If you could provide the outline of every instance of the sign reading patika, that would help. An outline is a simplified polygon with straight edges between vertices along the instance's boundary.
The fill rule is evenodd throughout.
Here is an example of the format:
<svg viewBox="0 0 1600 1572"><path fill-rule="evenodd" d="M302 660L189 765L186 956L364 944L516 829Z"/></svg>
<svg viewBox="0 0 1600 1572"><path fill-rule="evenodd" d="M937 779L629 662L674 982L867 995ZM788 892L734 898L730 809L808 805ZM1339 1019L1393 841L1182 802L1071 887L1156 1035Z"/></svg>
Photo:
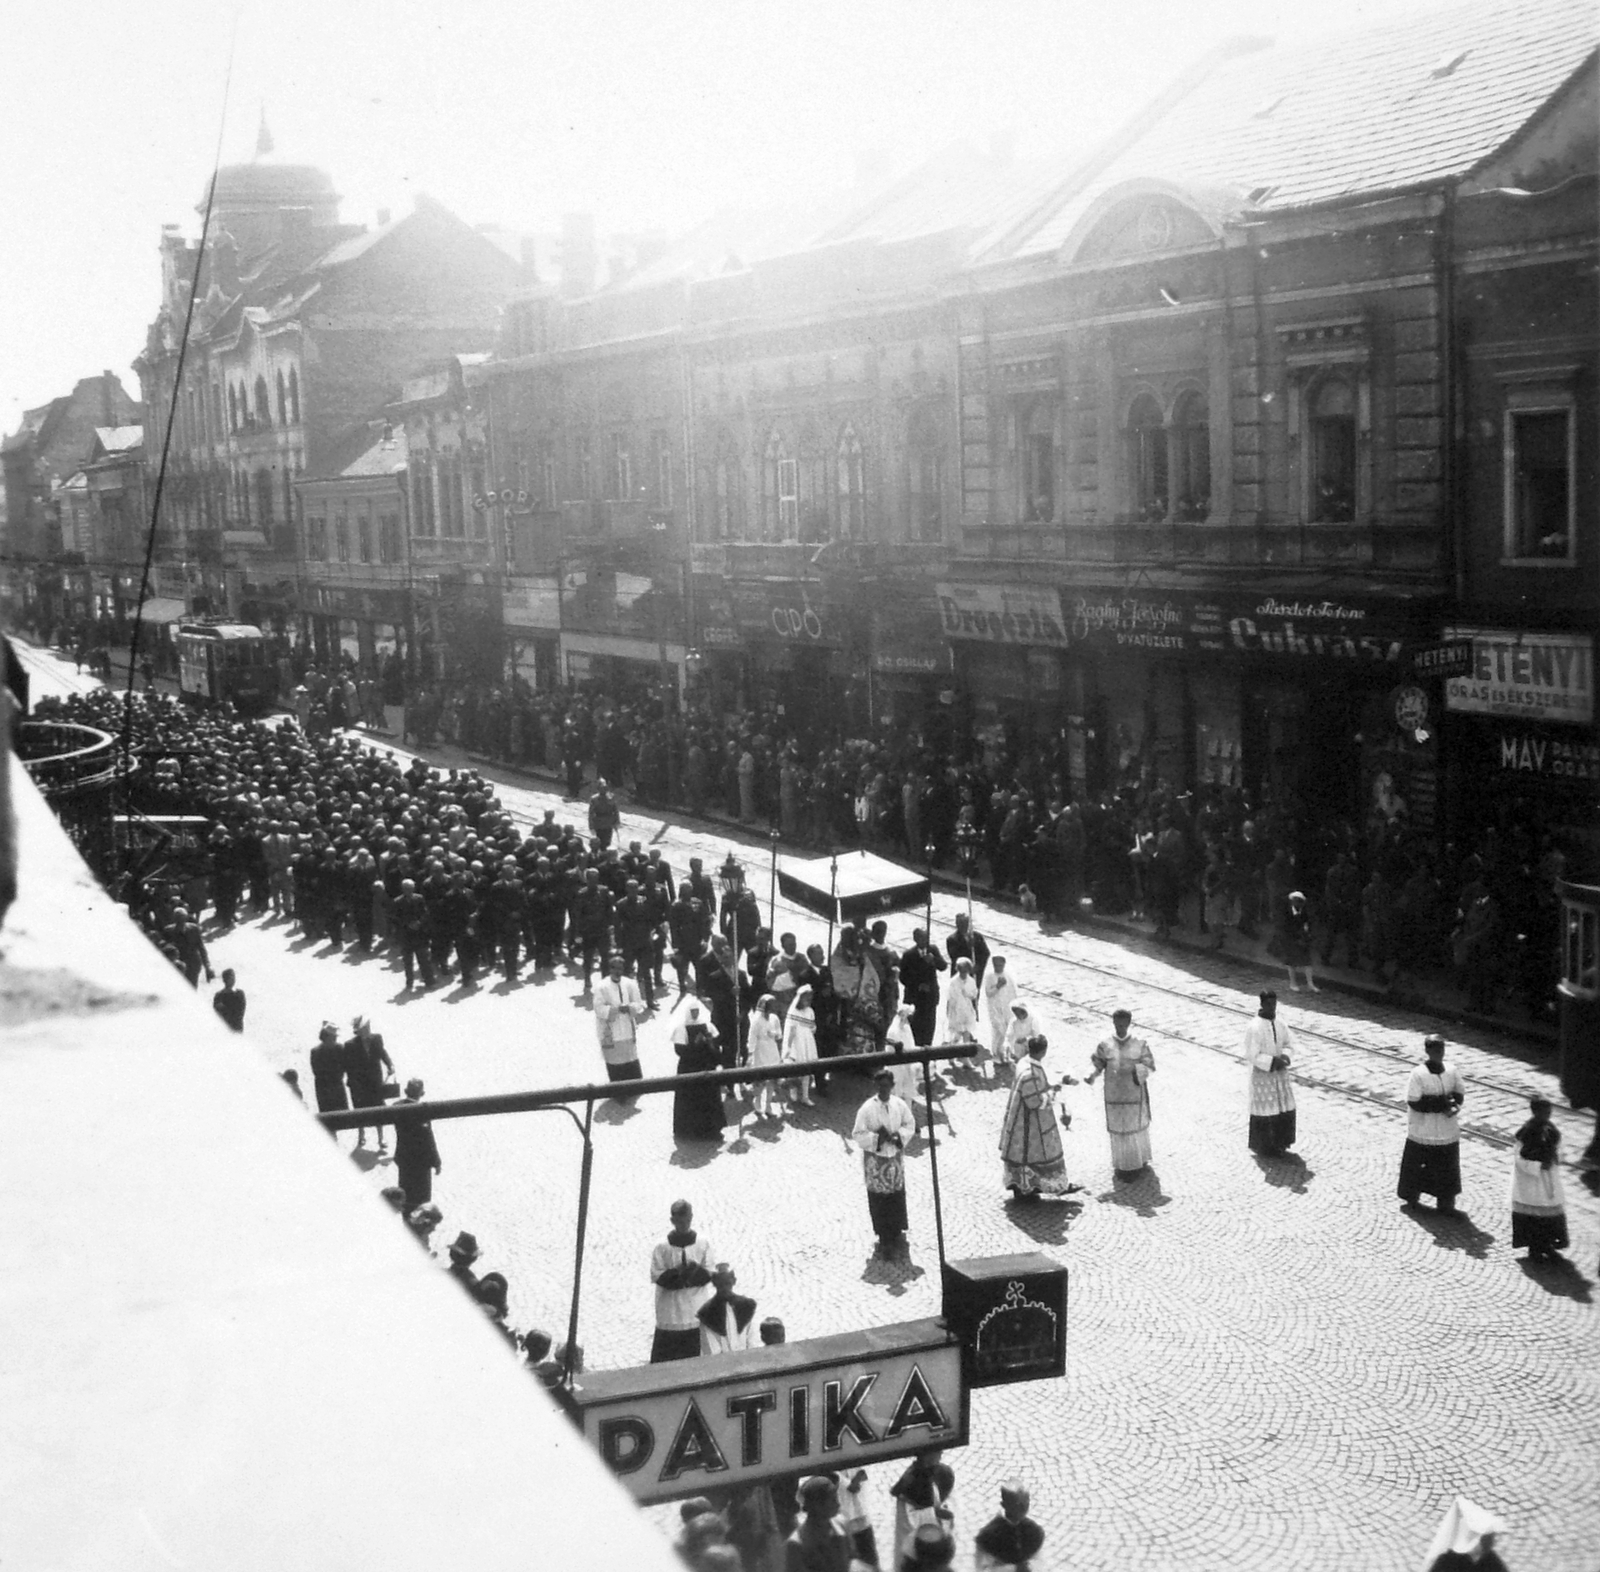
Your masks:
<svg viewBox="0 0 1600 1572"><path fill-rule="evenodd" d="M625 1486L642 1502L663 1501L781 1476L852 1468L934 1447L966 1444L969 1401L962 1377L961 1346L938 1320L928 1319L724 1355L583 1376L569 1397L586 1437Z"/></svg>
<svg viewBox="0 0 1600 1572"><path fill-rule="evenodd" d="M1513 717L1525 720L1587 725L1594 719L1593 637L1567 633L1523 633L1473 629L1450 630L1448 637L1470 638L1473 648L1472 670L1466 675L1452 678L1446 683L1446 707L1451 711Z"/></svg>

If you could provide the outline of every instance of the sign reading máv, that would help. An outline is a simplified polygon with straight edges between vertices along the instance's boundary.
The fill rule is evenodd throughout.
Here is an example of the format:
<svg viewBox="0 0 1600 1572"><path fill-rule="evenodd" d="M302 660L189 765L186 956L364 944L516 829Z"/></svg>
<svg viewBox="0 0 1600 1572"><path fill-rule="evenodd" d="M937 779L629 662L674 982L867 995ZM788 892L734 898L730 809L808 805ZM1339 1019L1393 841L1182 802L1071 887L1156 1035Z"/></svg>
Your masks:
<svg viewBox="0 0 1600 1572"><path fill-rule="evenodd" d="M586 1437L639 1501L661 1501L781 1476L855 1467L934 1447L966 1444L969 1406L961 1370L961 1346L937 1319L927 1319L742 1352L583 1376L569 1397Z"/></svg>

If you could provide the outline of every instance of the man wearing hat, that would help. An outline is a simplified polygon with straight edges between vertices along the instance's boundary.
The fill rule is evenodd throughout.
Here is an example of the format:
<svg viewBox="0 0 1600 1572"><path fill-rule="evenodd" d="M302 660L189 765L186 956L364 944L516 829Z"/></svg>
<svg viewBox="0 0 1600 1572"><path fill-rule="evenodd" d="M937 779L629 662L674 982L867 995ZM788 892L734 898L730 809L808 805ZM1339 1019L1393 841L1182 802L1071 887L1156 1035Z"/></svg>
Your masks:
<svg viewBox="0 0 1600 1572"><path fill-rule="evenodd" d="M880 1250L887 1252L902 1242L908 1225L903 1164L903 1147L915 1134L915 1118L908 1104L893 1094L894 1072L885 1065L875 1073L875 1095L864 1102L858 1110L851 1138L864 1154L863 1165L869 1211Z"/></svg>
<svg viewBox="0 0 1600 1572"><path fill-rule="evenodd" d="M1259 994L1260 1011L1247 1029L1243 1050L1249 1081L1249 1148L1261 1156L1274 1157L1283 1156L1296 1140L1296 1105L1290 1068L1292 1061L1290 1028L1276 1020L1277 994L1271 989Z"/></svg>
<svg viewBox="0 0 1600 1572"><path fill-rule="evenodd" d="M474 1234L462 1231L448 1247L449 1263L447 1271L476 1301L480 1284L478 1276L472 1271L472 1265L479 1257L481 1253Z"/></svg>
<svg viewBox="0 0 1600 1572"><path fill-rule="evenodd" d="M411 1207L415 1208L432 1201L432 1178L443 1169L430 1120L418 1119L396 1119L394 1155L397 1177ZM424 1096L425 1085L419 1078L411 1078L405 1084L403 1097L396 1102L396 1109L417 1102Z"/></svg>
<svg viewBox="0 0 1600 1572"><path fill-rule="evenodd" d="M1418 1207L1422 1193L1434 1195L1439 1213L1452 1216L1457 1213L1456 1199L1461 1190L1458 1115L1465 1096L1464 1084L1456 1071L1444 1061L1444 1040L1436 1034L1425 1038L1425 1062L1411 1073L1406 1094L1410 1111L1408 1136L1403 1152L1397 1193L1405 1209Z"/></svg>

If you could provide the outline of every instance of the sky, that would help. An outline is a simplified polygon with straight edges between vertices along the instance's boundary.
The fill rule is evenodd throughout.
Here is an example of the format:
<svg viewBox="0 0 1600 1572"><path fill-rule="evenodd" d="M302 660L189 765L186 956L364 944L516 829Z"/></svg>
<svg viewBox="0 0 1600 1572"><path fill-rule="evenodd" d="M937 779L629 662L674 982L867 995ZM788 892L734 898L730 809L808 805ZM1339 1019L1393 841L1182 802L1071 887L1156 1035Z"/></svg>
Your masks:
<svg viewBox="0 0 1600 1572"><path fill-rule="evenodd" d="M722 205L791 196L798 204L851 183L858 154L874 155L900 171L960 137L985 145L1009 137L1021 156L1061 154L1102 134L1224 37L1241 33L1293 38L1452 3L1448 0L1352 0L1328 8L1287 0L449 0L145 0L58 0L50 6L16 7L0 40L0 97L8 131L0 172L0 209L10 216L0 260L0 431L15 431L23 409L69 391L77 379L110 368L139 396L131 366L159 300L158 240L164 222L198 233L196 210L221 139L222 163L249 160L263 112L280 161L315 163L332 174L345 222L371 223L380 207L403 213L425 192L470 222L548 231L565 211L592 211L602 230L682 230Z"/></svg>

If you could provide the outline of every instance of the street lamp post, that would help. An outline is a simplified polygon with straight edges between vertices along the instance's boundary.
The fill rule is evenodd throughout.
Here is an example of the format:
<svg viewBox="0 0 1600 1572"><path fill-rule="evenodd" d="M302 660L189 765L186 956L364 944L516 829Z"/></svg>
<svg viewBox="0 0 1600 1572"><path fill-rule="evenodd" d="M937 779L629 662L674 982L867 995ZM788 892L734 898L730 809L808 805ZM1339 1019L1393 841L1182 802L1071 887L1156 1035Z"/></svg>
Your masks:
<svg viewBox="0 0 1600 1572"><path fill-rule="evenodd" d="M975 824L966 818L960 818L955 829L955 837L957 857L965 878L967 913L970 921L972 910L972 880L978 861L979 834Z"/></svg>
<svg viewBox="0 0 1600 1572"><path fill-rule="evenodd" d="M933 864L938 850L937 846L930 840L924 846L927 883L927 892L925 912L925 930L928 934L930 945L932 940L931 917L932 879Z"/></svg>
<svg viewBox="0 0 1600 1572"><path fill-rule="evenodd" d="M733 978L735 987L735 1033L737 1038L743 1015L738 920L738 906L745 889L745 870L730 848L718 875L722 887L726 932L734 958ZM736 1040L732 1048L734 1064L742 1062L742 1044Z"/></svg>

